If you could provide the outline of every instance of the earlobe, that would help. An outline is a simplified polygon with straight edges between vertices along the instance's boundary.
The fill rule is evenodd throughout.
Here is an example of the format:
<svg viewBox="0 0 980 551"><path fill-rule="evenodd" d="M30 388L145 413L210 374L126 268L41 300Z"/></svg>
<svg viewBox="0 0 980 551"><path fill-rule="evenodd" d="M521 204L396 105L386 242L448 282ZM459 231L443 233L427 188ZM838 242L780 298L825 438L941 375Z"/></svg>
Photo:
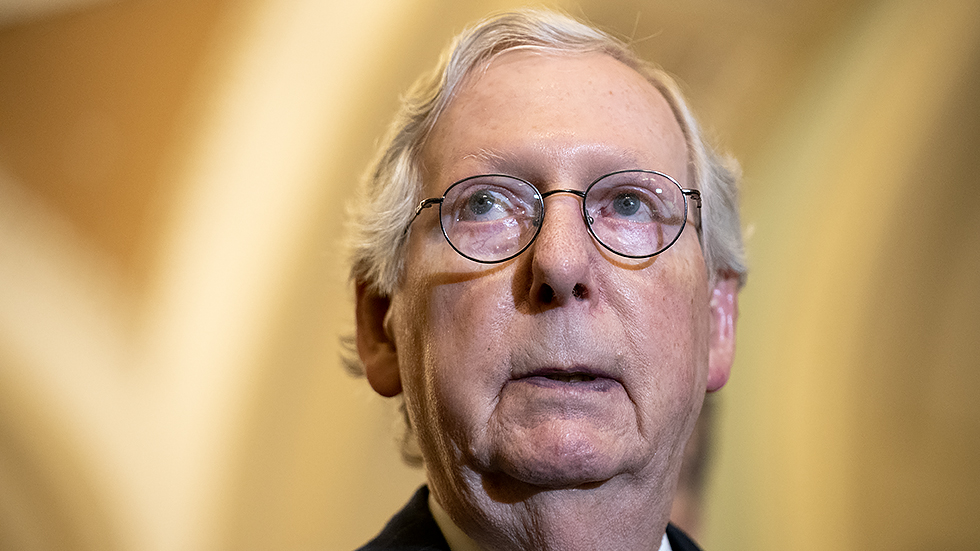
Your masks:
<svg viewBox="0 0 980 551"><path fill-rule="evenodd" d="M369 382L374 390L383 396L390 397L401 393L402 389L395 342L386 326L386 320L391 304L390 298L379 295L369 289L365 282L356 282L356 341L358 354L365 368L365 373Z"/></svg>
<svg viewBox="0 0 980 551"><path fill-rule="evenodd" d="M707 386L707 392L713 392L720 389L727 381L729 377L734 358L735 344L735 330L738 314L738 279L733 275L720 275L718 280L711 292L710 311L711 327L709 353L709 368Z"/></svg>

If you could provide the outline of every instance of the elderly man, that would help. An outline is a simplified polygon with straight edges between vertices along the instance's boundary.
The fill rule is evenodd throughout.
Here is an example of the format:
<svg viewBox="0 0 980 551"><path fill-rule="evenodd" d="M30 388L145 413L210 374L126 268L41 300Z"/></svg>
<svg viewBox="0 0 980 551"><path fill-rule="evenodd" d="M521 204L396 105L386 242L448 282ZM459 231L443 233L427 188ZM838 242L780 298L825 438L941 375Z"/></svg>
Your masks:
<svg viewBox="0 0 980 551"><path fill-rule="evenodd" d="M403 396L409 429L421 452L428 483L365 549L596 550L697 549L683 534L668 523L684 447L706 395L726 383L733 358L737 292L744 277L734 171L726 167L705 143L677 88L664 73L643 63L621 42L567 17L543 12L517 12L490 19L461 34L432 77L421 80L405 100L355 210L353 236L357 351L371 386L383 396Z"/></svg>

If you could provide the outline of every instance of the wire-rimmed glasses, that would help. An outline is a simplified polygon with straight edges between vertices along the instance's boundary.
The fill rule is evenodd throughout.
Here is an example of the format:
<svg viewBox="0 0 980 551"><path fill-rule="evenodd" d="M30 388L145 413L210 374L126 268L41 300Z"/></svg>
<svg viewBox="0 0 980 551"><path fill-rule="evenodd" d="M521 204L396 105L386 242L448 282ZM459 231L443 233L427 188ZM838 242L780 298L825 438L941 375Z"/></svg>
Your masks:
<svg viewBox="0 0 980 551"><path fill-rule="evenodd" d="M603 247L620 256L637 259L652 257L669 248L680 236L687 222L688 196L692 197L700 214L701 198L698 190L684 189L671 177L661 172L645 170L623 170L604 175L591 183L584 192L571 189L557 189L542 193L530 182L516 177L499 174L478 175L463 179L449 186L442 197L422 200L416 209L414 221L424 209L439 204L441 230L449 243L462 257L481 263L500 263L516 257L531 245L540 231L545 215L544 199L554 194L569 193L582 198L582 213L590 234Z"/></svg>

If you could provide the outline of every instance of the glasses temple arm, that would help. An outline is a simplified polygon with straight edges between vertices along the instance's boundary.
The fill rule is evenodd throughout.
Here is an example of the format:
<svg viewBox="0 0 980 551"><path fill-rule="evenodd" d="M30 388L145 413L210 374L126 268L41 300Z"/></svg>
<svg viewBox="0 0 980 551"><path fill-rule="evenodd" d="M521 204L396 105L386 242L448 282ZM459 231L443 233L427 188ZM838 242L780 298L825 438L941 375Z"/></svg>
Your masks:
<svg viewBox="0 0 980 551"><path fill-rule="evenodd" d="M441 204L443 202L443 198L431 198L422 200L416 208L412 220L406 226L402 236L406 236L412 224L422 211L423 210L437 204Z"/></svg>
<svg viewBox="0 0 980 551"><path fill-rule="evenodd" d="M697 208L700 209L702 205L702 201L700 191L695 189L686 189L682 188L681 190L684 195L692 197L696 203Z"/></svg>

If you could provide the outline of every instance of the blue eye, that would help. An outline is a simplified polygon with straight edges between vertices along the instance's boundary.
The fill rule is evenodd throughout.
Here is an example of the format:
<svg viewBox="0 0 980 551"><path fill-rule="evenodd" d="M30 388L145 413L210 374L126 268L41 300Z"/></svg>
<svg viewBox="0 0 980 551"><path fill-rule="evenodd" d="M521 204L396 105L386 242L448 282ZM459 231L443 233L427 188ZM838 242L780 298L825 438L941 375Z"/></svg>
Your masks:
<svg viewBox="0 0 980 551"><path fill-rule="evenodd" d="M485 190L481 190L470 196L467 206L470 212L474 215L478 216L486 214L493 208L496 203L496 201L492 194Z"/></svg>
<svg viewBox="0 0 980 551"><path fill-rule="evenodd" d="M662 200L649 190L630 184L631 185L608 186L604 185L595 187L591 190L587 200L587 209L593 218L607 218L623 220L628 220L635 223L651 223L660 220L664 216Z"/></svg>
<svg viewBox="0 0 980 551"><path fill-rule="evenodd" d="M454 249L465 257L478 262L490 263L502 261L515 256L533 240L538 226L534 224L541 219L543 211L542 200L536 188L528 182L509 176L492 174L475 176L458 181L447 189L440 207L441 223L445 236Z"/></svg>
<svg viewBox="0 0 980 551"><path fill-rule="evenodd" d="M631 216L637 213L641 206L641 202L638 197L631 193L621 193L614 198L612 203L613 209L619 216Z"/></svg>

